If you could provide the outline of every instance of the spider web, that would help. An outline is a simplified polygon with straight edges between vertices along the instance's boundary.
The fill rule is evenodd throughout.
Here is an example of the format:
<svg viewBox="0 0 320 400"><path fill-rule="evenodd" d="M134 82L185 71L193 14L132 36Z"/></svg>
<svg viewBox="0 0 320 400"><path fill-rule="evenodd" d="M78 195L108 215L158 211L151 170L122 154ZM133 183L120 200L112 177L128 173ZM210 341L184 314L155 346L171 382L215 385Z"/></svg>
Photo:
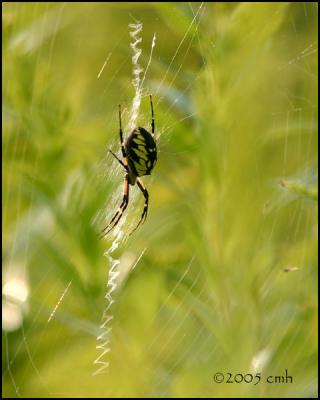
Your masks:
<svg viewBox="0 0 320 400"><path fill-rule="evenodd" d="M97 310L92 319L88 320L74 303L79 294L76 278L66 275L63 270L55 271L53 263L40 267L35 275L29 269L30 261L36 257L37 247L33 240L54 226L54 217L47 207L38 204L36 189L31 189L27 206L24 200L25 182L16 168L4 165L3 225L4 229L3 246L5 252L3 270L3 389L12 397L23 397L40 393L49 396L73 396L96 386L98 395L121 396L127 394L119 385L106 390L96 376L92 376L93 350L99 337L103 339L98 360L102 360L102 372L108 371L111 381L121 366L128 372L118 352L121 335L129 335L117 319L118 312L110 313L110 307L121 301L122 289L131 274L139 272L139 265L150 262L144 270L148 276L155 262L150 259L150 244L142 242L137 249L129 243L128 235L140 214L138 191L131 190L130 204L105 252L108 263L107 268L104 258L104 281L108 269L106 308ZM169 288L165 288L161 303L143 329L161 320L158 330L145 344L144 351L153 361L155 378L152 389L148 384L143 384L139 395L165 397L171 394L170 386L180 370L199 364L207 366L219 355L219 345L210 328L210 323L199 323L199 315L212 305L212 301L218 294L209 292L205 274L199 266L199 250L194 249L186 261L179 265L179 273ZM295 243L309 238L314 214L306 216L304 203L295 201L303 189L297 182L313 183L317 177L312 159L317 121L317 107L313 98L303 95L299 98L289 89L285 89L279 96L287 98L287 110L265 110L270 122L270 135L273 144L281 142L282 169L270 184L276 194L267 199L261 211L263 216L259 234L266 247L273 242L282 218L282 211L286 204L294 203L290 229L283 241ZM174 130L180 125L198 117L198 112L183 105L184 98L195 84L193 80L177 92L175 86L184 69L188 69L188 57L196 44L199 48L202 65L206 65L206 50L199 29L202 19L210 9L206 3L187 3L188 11L192 16L175 43L166 68L157 82L152 82L153 61L161 60L161 45L168 40L164 32L155 30L149 35L144 31L137 31L149 46L149 53L142 54L144 62L138 56L135 61L144 65L144 72L139 71L140 83L136 85L131 109L126 98L123 113L129 131L139 119L146 127L150 122L148 113L139 112L140 103L144 103L151 88L154 98L157 138L160 148L159 160L163 154L174 165L175 156L188 155L191 150L169 152ZM81 11L73 13L67 3L54 4L7 5L3 9L5 18L12 18L20 28L9 44L14 51L18 50L22 58L36 53L35 78L27 112L34 116L38 113L37 95L37 71L41 70L45 58L49 75L56 73L57 54L61 45L59 34L64 30L76 30ZM117 56L118 46L130 47L127 22L121 36L114 41L114 47L106 48L97 65L96 74L91 77L91 83L100 85L102 95L95 103L97 114L102 114L108 97L123 69L133 55L125 52L116 71L108 72L109 63ZM21 134L32 135L32 130L24 131L24 115L18 115L19 109L8 107L10 82L6 77L7 64L4 58L3 126L7 131L13 119L17 125L10 147L5 140L3 159L7 162L19 157L22 168L27 163L29 155L28 140L21 140ZM90 223L94 226L104 219L108 221L117 208L123 190L118 185L122 176L121 168L115 161L106 159L86 177L93 182L97 174L110 181L111 189L101 213ZM278 67L277 73L285 75L287 71L299 70L302 78L316 82L316 77L309 62L311 56L317 53L317 41L304 45L296 44L291 56ZM76 357L73 365L79 371L78 391L67 386L55 376L57 354L56 347L68 357L81 354L84 362L78 367ZM282 335L287 341L282 352L273 364L273 371L281 371L296 344L296 338L302 329L302 320L298 326L296 336L290 332L299 310L290 313L283 312L286 330ZM306 246L293 264L280 266L288 271L288 276L295 276L297 296L306 290L301 269L310 262ZM258 347L248 360L253 372L264 369L274 355L271 345ZM78 185L79 175L75 169L58 197L63 205L72 195L79 203L84 193ZM272 287L281 277L279 271L265 269L260 277L262 294L265 300L272 297ZM117 113L113 112L103 120L105 131L117 132ZM299 393L310 395L316 393L316 380L307 380L305 386L300 382ZM40 110L51 112L45 93L50 85L44 79ZM91 349L89 357L83 354L87 350L76 346L76 336L86 338L84 344ZM161 214L163 225L174 224L175 210L168 216ZM275 320L270 320L270 343L276 342L280 331L271 329ZM308 346L311 333L297 349L297 358ZM159 176L156 171L147 183L151 193ZM214 391L211 376L217 370L211 363L207 385ZM299 169L294 171L291 164L293 152L297 153ZM305 22L314 10L303 2ZM113 150L118 150L118 138L116 132L111 140ZM272 307L282 309L286 292ZM41 156L37 156L32 160L34 171L41 162ZM66 326L71 329L61 345L61 334ZM173 121L169 116L179 106L179 118ZM114 328L115 344L106 341ZM194 315L191 301L199 305L198 315ZM292 20L292 33L298 34L298 29ZM127 19L131 25L133 16L126 10ZM263 171L259 171L257 162L257 175L263 180ZM80 40L75 44L75 50L83 45ZM149 20L138 17L143 26ZM177 183L175 190L182 191L183 187ZM195 388L194 394L201 393L202 388ZM279 130L279 126L284 126L284 137ZM296 137L297 143L292 147L292 137ZM98 320L103 317L102 332ZM133 73L129 80L138 77L138 73ZM41 357L44 350L46 355L47 363ZM89 384L80 383L83 376ZM176 18L183 20L183 15L176 14ZM17 200L11 204L13 193ZM140 324L138 315L135 323ZM16 185L10 189L10 182Z"/></svg>

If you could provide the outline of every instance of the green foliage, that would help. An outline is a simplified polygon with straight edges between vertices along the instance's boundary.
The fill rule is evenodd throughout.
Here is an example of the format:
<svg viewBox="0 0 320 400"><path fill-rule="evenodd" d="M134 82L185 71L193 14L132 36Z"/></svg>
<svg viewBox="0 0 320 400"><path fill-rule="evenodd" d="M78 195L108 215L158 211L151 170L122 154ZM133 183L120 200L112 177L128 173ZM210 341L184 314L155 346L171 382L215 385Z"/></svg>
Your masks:
<svg viewBox="0 0 320 400"><path fill-rule="evenodd" d="M317 397L317 222L318 178L317 149L318 93L317 58L318 9L316 3L281 3L202 3L165 3L3 3L3 278L16 274L27 280L30 294L23 310L23 323L17 330L3 332L3 395L7 397L27 396L166 397ZM119 258L123 279L114 295L111 352L103 358L111 364L106 374L91 376L97 367L92 363L101 353L96 347L106 300L109 260L102 254L112 245L112 235L104 242L95 237L103 223L102 212L113 213L120 199L123 174L106 149L118 149L117 104L122 103L126 125L133 96L130 39L127 26L136 20L143 22L141 66L147 64L154 31L157 37L153 57L146 77L144 93L153 92L157 131L160 135L158 162L151 178L144 179L150 193L150 210L146 223L116 249L112 257ZM250 374L256 367L264 379L259 385L214 383L214 372ZM144 201L134 196L127 222L135 225ZM287 368L293 384L266 384L266 376L283 374ZM143 127L150 123L149 102L143 96L139 120ZM135 269L131 268L145 249ZM54 317L47 322L56 305ZM106 59L106 67L97 78Z"/></svg>

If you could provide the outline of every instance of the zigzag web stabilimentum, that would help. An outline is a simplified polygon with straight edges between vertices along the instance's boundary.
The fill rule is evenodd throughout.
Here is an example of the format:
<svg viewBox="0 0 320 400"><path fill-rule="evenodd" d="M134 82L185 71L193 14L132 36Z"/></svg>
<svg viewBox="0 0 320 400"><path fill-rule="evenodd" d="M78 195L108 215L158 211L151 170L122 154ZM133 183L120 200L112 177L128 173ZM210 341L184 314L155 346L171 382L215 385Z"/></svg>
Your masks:
<svg viewBox="0 0 320 400"><path fill-rule="evenodd" d="M123 217L112 233L114 239L108 250L104 253L108 260L109 265L109 269L107 281L107 291L105 297L107 304L103 312L102 321L100 328L100 333L97 338L98 344L96 346L100 353L94 362L97 368L92 375L102 374L109 366L109 362L107 355L111 349L112 319L113 321L112 306L114 302L114 295L117 288L118 280L120 273L119 266L121 260L114 258L113 254L120 244L126 240L127 234L122 228L125 224L128 213L124 213ZM130 119L124 132L131 132L136 126L142 95L144 81L152 59L153 50L156 43L156 34L153 35L149 59L145 71L139 63L139 59L142 51L139 45L142 41L141 35L143 25L139 22L129 24L129 32L131 39L130 46L133 52L132 59L132 71L133 75L132 82L135 92L130 112ZM135 262L134 268L143 255L146 249L145 248ZM98 75L99 78L105 66L105 62ZM113 211L107 214L107 221ZM131 205L133 203L131 195ZM141 77L144 70L143 78Z"/></svg>

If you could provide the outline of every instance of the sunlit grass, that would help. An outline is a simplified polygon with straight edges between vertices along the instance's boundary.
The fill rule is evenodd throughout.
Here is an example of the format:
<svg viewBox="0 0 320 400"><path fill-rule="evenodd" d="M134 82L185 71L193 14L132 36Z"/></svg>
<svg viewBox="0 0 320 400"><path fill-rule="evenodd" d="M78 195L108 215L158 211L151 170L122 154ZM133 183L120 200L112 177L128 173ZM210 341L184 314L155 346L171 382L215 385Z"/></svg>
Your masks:
<svg viewBox="0 0 320 400"><path fill-rule="evenodd" d="M107 396L313 397L317 396L317 205L318 193L317 134L318 108L317 75L317 4L306 3L203 3L187 3L31 4L3 4L3 278L19 275L30 289L26 301L17 301L24 323L14 331L3 330L3 396ZM102 224L104 207L119 206L123 175L105 150L118 148L117 104L122 103L127 124L133 96L131 54L128 25L137 19L143 22L141 65L147 63L154 31L157 39L143 94L153 93L160 157L152 177L144 179L150 193L150 209L147 222L112 254L128 269L146 249L136 267L126 275L114 296L111 347L108 373L93 377L99 327L105 307L109 263L103 252L110 247L112 237L103 242L95 237ZM258 385L213 383L215 372L246 373L261 372L263 380ZM141 212L143 201L135 195L126 223L134 225ZM286 369L293 378L293 384L266 384L267 375L282 375ZM143 96L139 119L142 125L149 125L149 105ZM67 287L69 288L48 324L48 319ZM3 305L17 300L3 297ZM98 75L107 57L107 65Z"/></svg>

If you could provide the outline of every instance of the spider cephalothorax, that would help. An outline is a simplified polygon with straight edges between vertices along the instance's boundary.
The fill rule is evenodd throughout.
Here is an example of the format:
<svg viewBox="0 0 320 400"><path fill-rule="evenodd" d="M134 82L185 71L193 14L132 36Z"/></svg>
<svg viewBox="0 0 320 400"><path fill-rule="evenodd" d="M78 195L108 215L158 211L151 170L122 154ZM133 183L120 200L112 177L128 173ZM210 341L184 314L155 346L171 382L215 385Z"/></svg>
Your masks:
<svg viewBox="0 0 320 400"><path fill-rule="evenodd" d="M148 203L149 197L148 192L143 183L140 177L146 175L150 175L157 160L157 148L154 136L155 128L153 105L152 101L152 97L150 94L151 113L152 117L151 124L151 133L141 127L134 128L124 144L121 117L121 106L119 105L120 142L122 154L122 160L120 159L110 150L110 152L117 160L121 164L125 170L123 197L121 204L116 213L106 227L102 230L102 237L108 234L119 222L128 204L129 198L129 185L137 184L144 196L145 200L144 208L139 222L134 230L146 219L148 210Z"/></svg>

